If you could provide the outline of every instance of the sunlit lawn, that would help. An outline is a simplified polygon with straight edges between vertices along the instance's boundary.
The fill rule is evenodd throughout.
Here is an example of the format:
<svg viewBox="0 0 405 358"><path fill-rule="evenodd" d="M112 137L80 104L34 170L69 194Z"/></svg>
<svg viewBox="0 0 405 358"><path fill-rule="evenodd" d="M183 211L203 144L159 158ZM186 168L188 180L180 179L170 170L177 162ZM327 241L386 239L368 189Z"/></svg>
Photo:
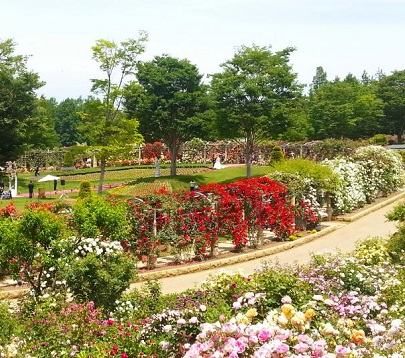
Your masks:
<svg viewBox="0 0 405 358"><path fill-rule="evenodd" d="M110 169L106 173L104 182L106 185L120 183L130 183L134 185L123 187L120 189L105 189L104 194L112 193L124 196L139 196L143 193L148 194L162 186L169 187L173 191L189 190L190 186L190 180L196 182L199 186L211 183L226 183L246 177L246 166L239 166L237 167L230 167L219 170L213 170L201 168L177 168L177 176L170 176L170 168L161 168L160 177L156 178L154 168L142 169L135 168L122 170L114 170ZM29 203L34 201L47 202L58 201L62 193L66 193L69 201L74 201L77 197L75 190L79 189L81 181L90 181L94 189L98 188L99 172L94 172L94 167L90 170L83 170L72 173L48 172L36 177L31 173L23 173L18 175L18 193L28 193L28 184L31 179L35 186L34 191L35 197L32 199L25 197L17 197L11 200L20 211ZM47 174L59 175L61 179L65 179L66 186L61 186L58 180L57 194L53 190L53 182L47 182L41 183L37 180ZM252 166L252 176L261 176L269 173L269 168L264 166ZM40 187L51 193L46 199L38 199L37 194ZM9 200L0 200L0 208L4 207L11 202Z"/></svg>

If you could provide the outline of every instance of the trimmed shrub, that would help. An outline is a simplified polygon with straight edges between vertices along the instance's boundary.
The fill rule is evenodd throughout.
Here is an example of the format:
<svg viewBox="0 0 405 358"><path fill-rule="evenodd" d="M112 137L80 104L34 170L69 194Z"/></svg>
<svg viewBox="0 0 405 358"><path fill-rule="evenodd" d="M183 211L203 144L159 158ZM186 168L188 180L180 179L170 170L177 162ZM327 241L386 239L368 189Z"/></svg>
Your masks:
<svg viewBox="0 0 405 358"><path fill-rule="evenodd" d="M73 167L74 163L74 157L71 151L67 151L64 156L64 160L63 163L64 167Z"/></svg>
<svg viewBox="0 0 405 358"><path fill-rule="evenodd" d="M91 182L87 181L84 181L80 183L80 186L78 196L80 199L84 199L92 196L92 191Z"/></svg>
<svg viewBox="0 0 405 358"><path fill-rule="evenodd" d="M270 154L270 165L273 165L279 162L284 160L284 154L282 150L281 146L274 146Z"/></svg>

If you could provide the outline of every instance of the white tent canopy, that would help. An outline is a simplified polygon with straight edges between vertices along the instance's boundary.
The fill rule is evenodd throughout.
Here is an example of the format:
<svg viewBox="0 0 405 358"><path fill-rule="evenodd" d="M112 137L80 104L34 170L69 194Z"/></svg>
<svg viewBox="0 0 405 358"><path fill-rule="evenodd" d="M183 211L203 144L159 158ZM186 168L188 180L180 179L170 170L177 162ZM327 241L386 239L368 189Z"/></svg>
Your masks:
<svg viewBox="0 0 405 358"><path fill-rule="evenodd" d="M61 178L56 176L50 175L46 175L46 176L38 180L38 182L44 182L58 180Z"/></svg>

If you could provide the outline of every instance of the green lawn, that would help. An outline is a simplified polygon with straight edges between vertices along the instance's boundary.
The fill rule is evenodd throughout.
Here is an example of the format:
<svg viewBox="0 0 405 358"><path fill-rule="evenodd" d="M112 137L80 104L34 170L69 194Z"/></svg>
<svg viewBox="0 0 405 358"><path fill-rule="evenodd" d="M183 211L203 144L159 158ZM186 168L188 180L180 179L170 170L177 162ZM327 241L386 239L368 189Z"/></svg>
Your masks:
<svg viewBox="0 0 405 358"><path fill-rule="evenodd" d="M122 195L123 197L136 195L139 196L139 192L132 194L132 188L140 188L140 192L144 192L148 193L148 188L155 188L161 185L168 186L174 191L188 190L190 186L190 181L196 182L199 186L211 183L227 183L246 177L246 166L230 167L219 170L211 170L207 168L200 168L193 166L179 167L177 171L178 176L170 176L170 171L169 167L161 167L161 177L155 178L155 170L151 167L145 169L133 168L110 168L106 173L104 184L126 183L130 183L129 190L116 189L114 194ZM43 187L48 191L53 190L53 182L38 183L37 180L45 175L50 174L57 175L65 180L66 185L63 188L58 181L58 194L51 194L49 198L43 199L37 199L36 194L34 199L19 197L11 199L19 210L22 210L26 204L33 201L48 202L59 200L62 188L70 200L75 200L78 194L72 191L79 188L82 181L90 181L93 187L97 187L99 178L99 172L95 172L95 167L82 170L78 170L74 172L42 172L40 176L36 177L31 173L22 173L18 175L18 193L28 193L28 184L31 179L35 184L34 193L37 194L39 187ZM270 172L269 167L261 166L252 166L252 176L261 176ZM4 207L11 202L7 200L0 200L0 208ZM114 189L106 189L104 193L114 192Z"/></svg>

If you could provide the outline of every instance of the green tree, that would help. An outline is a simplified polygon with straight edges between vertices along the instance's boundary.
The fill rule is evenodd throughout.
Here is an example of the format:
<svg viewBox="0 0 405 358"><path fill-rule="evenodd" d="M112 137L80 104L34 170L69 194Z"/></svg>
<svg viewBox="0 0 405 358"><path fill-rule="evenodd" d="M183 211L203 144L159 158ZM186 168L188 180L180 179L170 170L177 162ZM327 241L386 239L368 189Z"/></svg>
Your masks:
<svg viewBox="0 0 405 358"><path fill-rule="evenodd" d="M58 147L60 144L58 136L55 130L56 119L55 116L55 111L57 104L55 98L48 99L41 97L36 102L35 109L30 117L26 118L25 125L27 129L25 144L28 149L44 149Z"/></svg>
<svg viewBox="0 0 405 358"><path fill-rule="evenodd" d="M171 163L171 175L176 175L176 161L181 144L194 137L200 137L201 132L205 131L204 126L207 120L203 113L207 109L206 94L206 88L201 82L202 77L199 73L197 67L185 59L181 60L166 55L157 56L150 62L141 63L138 67L137 77L139 84L133 83L127 89L125 105L129 114L136 116L140 122L140 131L149 142L162 141L169 147Z"/></svg>
<svg viewBox="0 0 405 358"><path fill-rule="evenodd" d="M63 237L68 232L64 218L41 207L34 209L25 209L19 219L7 218L0 221L0 265L9 272L14 279L21 279L26 281L32 288L36 297L40 296L44 289L52 284L52 279L45 274L50 270L58 269L62 262L58 260L61 257L63 250L60 244Z"/></svg>
<svg viewBox="0 0 405 358"><path fill-rule="evenodd" d="M400 71L394 71L391 75L382 77L377 84L377 95L384 103L384 108L385 120L384 125L385 133L394 133L397 137L397 142L401 144L405 126L405 70Z"/></svg>
<svg viewBox="0 0 405 358"><path fill-rule="evenodd" d="M314 131L314 139L339 138L343 137L353 139L363 138L372 136L380 131L381 120L383 119L382 102L375 94L372 86L367 86L360 83L354 76L349 74L343 81L337 79L324 85L313 92L310 97L309 112L310 122Z"/></svg>
<svg viewBox="0 0 405 358"><path fill-rule="evenodd" d="M56 121L55 125L55 129L59 136L59 139L62 146L66 146L68 147L83 142L83 134L79 131L79 127L82 123L82 119L79 113L83 111L83 100L80 96L80 98L76 99L67 98L58 104L55 111L55 117Z"/></svg>
<svg viewBox="0 0 405 358"><path fill-rule="evenodd" d="M147 34L141 30L137 39L129 39L118 44L104 39L98 40L92 48L93 58L99 65L101 70L106 76L102 79L93 79L92 93L101 97L101 99L93 99L85 102L82 114L83 124L80 128L86 133L90 145L97 153L100 163L100 177L98 189L98 194L101 195L104 180L107 158L122 150L130 150L133 146L142 142L143 138L138 132L138 121L134 119L127 119L121 111L123 90L126 81L135 74L139 55L144 52Z"/></svg>
<svg viewBox="0 0 405 358"><path fill-rule="evenodd" d="M327 77L327 73L324 71L323 67L319 66L316 69L316 73L310 86L310 94L317 90L324 85L328 83Z"/></svg>
<svg viewBox="0 0 405 358"><path fill-rule="evenodd" d="M3 138L0 142L0 162L17 158L22 153L27 149L27 140L37 124L33 121L30 122L26 120L33 116L36 109L37 99L35 91L44 85L40 80L38 74L28 70L26 65L28 57L14 54L15 50L15 43L10 39L3 41L0 40L0 137Z"/></svg>
<svg viewBox="0 0 405 358"><path fill-rule="evenodd" d="M251 177L251 157L255 143L266 136L271 137L277 137L289 128L291 123L287 115L292 104L301 94L301 88L296 81L296 74L292 72L292 68L289 63L289 56L295 49L287 48L281 51L273 53L269 48L254 45L250 47L242 46L236 53L233 58L221 65L223 72L212 75L211 90L217 113L217 129L223 138L237 138L244 137L246 141L246 157L247 177Z"/></svg>

